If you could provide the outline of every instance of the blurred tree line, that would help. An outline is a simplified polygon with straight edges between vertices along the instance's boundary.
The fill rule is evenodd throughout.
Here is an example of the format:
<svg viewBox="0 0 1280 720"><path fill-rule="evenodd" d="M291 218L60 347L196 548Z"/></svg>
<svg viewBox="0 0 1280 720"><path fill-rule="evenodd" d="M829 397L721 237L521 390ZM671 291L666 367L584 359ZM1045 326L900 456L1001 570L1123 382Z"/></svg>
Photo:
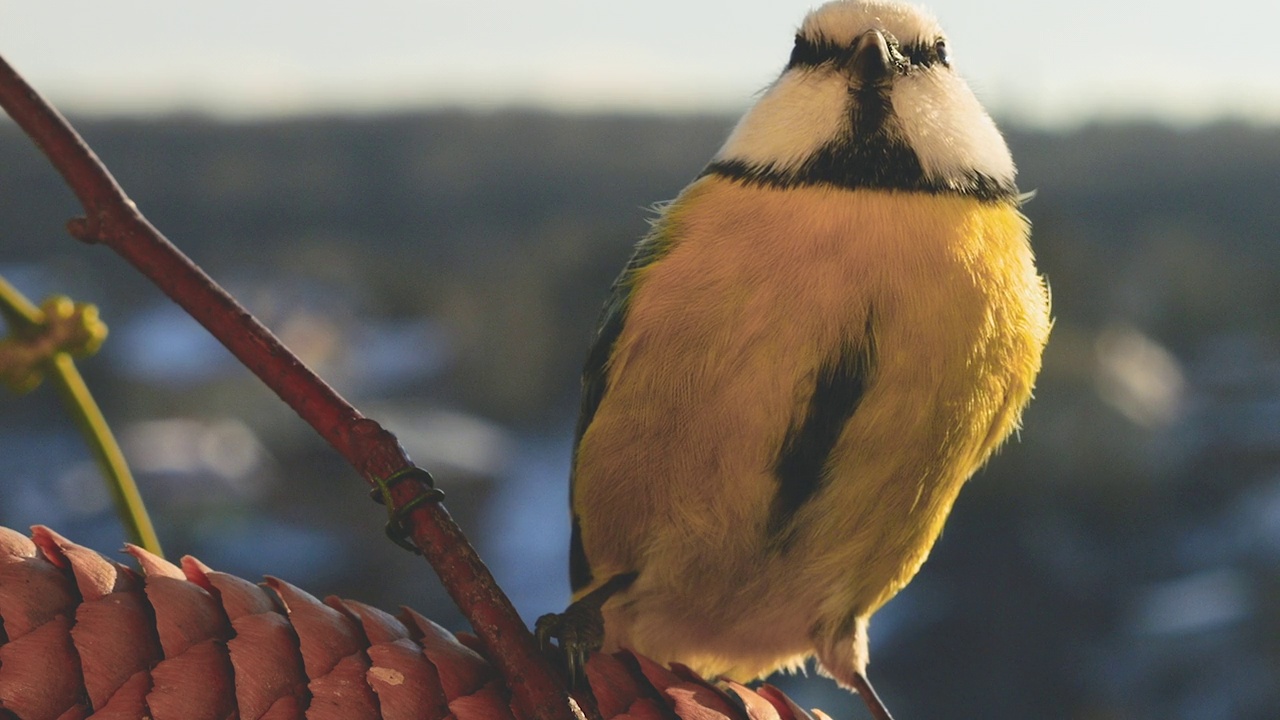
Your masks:
<svg viewBox="0 0 1280 720"><path fill-rule="evenodd" d="M891 706L903 717L1270 718L1280 703L1280 252L1280 128L1228 122L1193 128L1129 121L1054 131L1014 128L1007 134L1019 167L1039 263L1052 286L1056 324L1024 433L970 484L926 570L873 624L873 674ZM725 116L569 116L532 112L441 112L226 123L198 117L83 120L77 126L149 218L368 414L395 418L415 460L441 473L450 502L530 619L567 598L562 550L568 427L577 403L577 374L600 303L657 201L671 198L702 168L734 122ZM61 227L78 208L59 178L11 124L0 126L0 272L37 298L57 291L99 304L113 331L103 358L84 365L116 428L133 435L170 550L234 563L263 548L225 539L238 534L324 562L289 559L300 585L392 606L406 601L447 620L449 609L418 566L376 537L376 510L357 502L355 479L256 383L172 314L155 290L105 249L80 247ZM57 509L92 492L51 397L0 400L0 524L50 522L75 539L118 543L90 520L105 512ZM848 699L833 694L812 701L842 715ZM254 525L246 505L287 522ZM203 454L209 466L193 469L174 456ZM529 536L551 534L546 558Z"/></svg>

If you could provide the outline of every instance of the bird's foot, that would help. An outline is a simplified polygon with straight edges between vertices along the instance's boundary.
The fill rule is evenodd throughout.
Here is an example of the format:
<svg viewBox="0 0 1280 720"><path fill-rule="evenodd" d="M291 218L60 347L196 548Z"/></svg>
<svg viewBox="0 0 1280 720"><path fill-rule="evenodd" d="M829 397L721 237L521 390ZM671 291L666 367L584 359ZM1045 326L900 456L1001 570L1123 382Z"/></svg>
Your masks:
<svg viewBox="0 0 1280 720"><path fill-rule="evenodd" d="M535 623L535 634L544 651L551 648L553 639L558 641L558 649L563 656L571 684L574 688L586 686L586 665L590 655L603 646L605 635L603 608L606 601L619 592L626 590L638 576L633 572L614 575L608 580L574 602L563 613L542 615Z"/></svg>
<svg viewBox="0 0 1280 720"><path fill-rule="evenodd" d="M587 661L591 654L600 649L604 640L604 621L600 606L579 601L572 604L562 613L542 615L535 623L535 634L543 650L553 648L552 639L558 641L558 649L563 657L573 687L580 687L585 681L585 670Z"/></svg>

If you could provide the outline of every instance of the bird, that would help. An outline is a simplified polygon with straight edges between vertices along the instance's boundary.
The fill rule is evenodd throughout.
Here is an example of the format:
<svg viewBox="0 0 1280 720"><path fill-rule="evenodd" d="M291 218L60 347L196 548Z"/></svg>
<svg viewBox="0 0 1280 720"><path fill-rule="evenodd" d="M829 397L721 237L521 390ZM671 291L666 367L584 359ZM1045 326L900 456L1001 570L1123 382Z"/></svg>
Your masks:
<svg viewBox="0 0 1280 720"><path fill-rule="evenodd" d="M869 618L913 578L929 554L963 485L1018 428L1030 398L1051 327L1049 286L1036 267L1013 159L1001 132L954 66L948 39L933 14L909 4L882 0L835 0L810 11L799 26L786 67L749 108L699 175L658 213L611 288L585 362L570 474L572 605L536 621L539 640L564 652L571 674L580 678L589 652L625 648L711 676L746 681L815 661L819 671L862 696L876 718L891 717L867 679Z"/></svg>

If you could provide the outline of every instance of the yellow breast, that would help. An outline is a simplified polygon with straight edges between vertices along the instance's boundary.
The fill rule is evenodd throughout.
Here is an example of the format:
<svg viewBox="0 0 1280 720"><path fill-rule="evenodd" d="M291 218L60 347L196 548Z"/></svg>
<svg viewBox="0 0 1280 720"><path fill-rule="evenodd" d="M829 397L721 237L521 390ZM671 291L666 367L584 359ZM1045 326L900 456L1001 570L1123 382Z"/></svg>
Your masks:
<svg viewBox="0 0 1280 720"><path fill-rule="evenodd" d="M609 632L639 650L677 658L661 625L680 623L657 608L674 603L689 612L739 613L743 622L769 621L758 608L773 602L810 605L808 619L872 613L908 581L927 555L962 484L1014 428L1030 393L1049 328L1047 291L1033 264L1025 221L1014 206L956 196L811 187L777 190L707 176L693 185L668 209L660 230L673 239L669 251L639 275L608 369L608 390L578 449L574 508L581 520L584 547L598 582L617 572L641 571L626 613L615 612ZM768 538L768 512L779 483L772 469L787 430L809 401L821 362L869 328L874 338L874 369L858 408L839 435L821 488L794 518L798 530L784 551Z"/></svg>

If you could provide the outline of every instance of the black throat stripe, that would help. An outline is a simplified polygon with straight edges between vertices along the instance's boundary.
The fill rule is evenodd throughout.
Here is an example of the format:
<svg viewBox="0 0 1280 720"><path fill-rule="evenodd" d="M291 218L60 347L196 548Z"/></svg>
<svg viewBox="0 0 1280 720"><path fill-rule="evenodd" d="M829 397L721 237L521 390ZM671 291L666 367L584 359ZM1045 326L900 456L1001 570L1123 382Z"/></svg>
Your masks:
<svg viewBox="0 0 1280 720"><path fill-rule="evenodd" d="M971 197L986 202L1017 202L1019 195L1016 185L974 170L954 179L941 180L926 176L914 151L900 143L889 142L880 137L857 141L843 141L829 144L799 167L783 170L771 165L752 164L742 160L719 160L711 162L698 177L712 175L740 181L745 184L782 189L805 186L825 185L848 189L863 189L951 194Z"/></svg>
<svg viewBox="0 0 1280 720"><path fill-rule="evenodd" d="M864 335L855 342L847 345L819 369L810 401L803 416L794 420L784 439L772 470L779 486L771 507L768 526L769 535L785 546L790 537L794 516L819 491L825 480L830 457L847 423L859 406L874 373L875 353L873 317L869 311Z"/></svg>

